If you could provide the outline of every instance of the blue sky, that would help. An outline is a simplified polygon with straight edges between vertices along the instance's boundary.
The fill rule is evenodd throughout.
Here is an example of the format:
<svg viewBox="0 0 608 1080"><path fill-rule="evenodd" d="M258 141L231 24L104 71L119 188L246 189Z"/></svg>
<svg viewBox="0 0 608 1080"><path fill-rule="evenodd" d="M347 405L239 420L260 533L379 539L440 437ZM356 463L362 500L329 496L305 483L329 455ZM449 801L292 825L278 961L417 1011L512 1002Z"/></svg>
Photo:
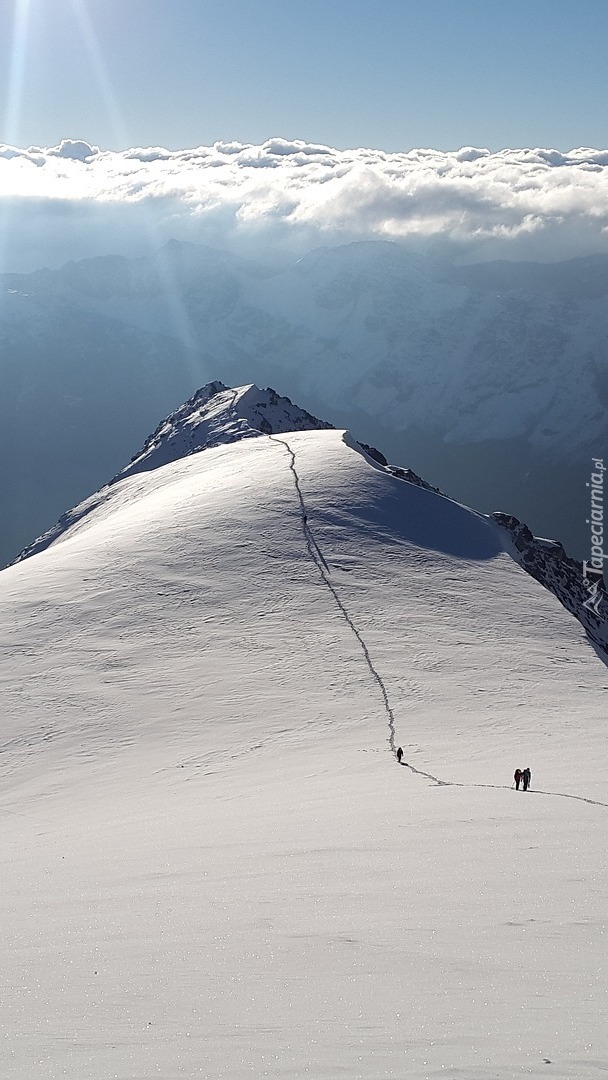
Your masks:
<svg viewBox="0 0 608 1080"><path fill-rule="evenodd" d="M155 145L178 149L226 140L259 143L273 136L324 143L337 148L371 147L394 151L423 146L447 150L470 144L495 149L539 145L564 150L579 146L605 147L608 143L606 102L608 23L607 0L413 0L365 0L4 0L0 10L0 143L53 146L63 138L83 139L107 149Z"/></svg>

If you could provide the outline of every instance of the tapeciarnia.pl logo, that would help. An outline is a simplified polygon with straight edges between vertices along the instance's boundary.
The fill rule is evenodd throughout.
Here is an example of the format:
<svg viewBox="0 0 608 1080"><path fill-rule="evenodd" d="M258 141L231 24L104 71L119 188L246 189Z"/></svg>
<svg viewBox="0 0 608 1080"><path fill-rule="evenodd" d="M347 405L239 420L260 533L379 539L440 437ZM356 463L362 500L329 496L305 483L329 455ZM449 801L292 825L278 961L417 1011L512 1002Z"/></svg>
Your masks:
<svg viewBox="0 0 608 1080"><path fill-rule="evenodd" d="M591 553L591 561L583 561L583 571L586 588L589 594L583 606L593 611L596 615L600 614L600 606L604 597L603 588L603 577L604 561L608 556L604 554L603 546L604 536L604 473L606 468L602 458L592 458L593 469L590 480L586 485L590 490L590 518L585 521L590 525Z"/></svg>

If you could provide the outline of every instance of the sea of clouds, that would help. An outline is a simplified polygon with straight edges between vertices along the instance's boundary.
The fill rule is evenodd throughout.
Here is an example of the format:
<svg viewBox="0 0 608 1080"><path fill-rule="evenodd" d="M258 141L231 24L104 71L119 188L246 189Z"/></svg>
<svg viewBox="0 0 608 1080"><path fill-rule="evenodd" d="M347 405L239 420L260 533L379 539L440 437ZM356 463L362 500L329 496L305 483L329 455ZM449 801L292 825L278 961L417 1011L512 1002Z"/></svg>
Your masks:
<svg viewBox="0 0 608 1080"><path fill-rule="evenodd" d="M481 260L497 258L553 260L599 251L608 253L608 150L580 148L566 153L551 149L507 149L496 152L467 146L451 153L421 148L398 154L369 149L338 150L327 146L274 138L260 145L229 142L176 151L156 147L108 151L81 141L65 140L53 148L0 146L0 269L18 271L101 253L143 254L172 237L260 254L265 250L304 250L318 245L360 239L397 239L412 244L443 243L463 258Z"/></svg>

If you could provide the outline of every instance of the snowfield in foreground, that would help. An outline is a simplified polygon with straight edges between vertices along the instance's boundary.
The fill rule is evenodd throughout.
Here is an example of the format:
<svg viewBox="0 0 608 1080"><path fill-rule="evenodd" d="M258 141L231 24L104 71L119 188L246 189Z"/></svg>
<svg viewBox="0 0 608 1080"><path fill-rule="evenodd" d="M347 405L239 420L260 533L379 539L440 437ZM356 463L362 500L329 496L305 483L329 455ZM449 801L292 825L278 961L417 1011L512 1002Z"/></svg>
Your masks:
<svg viewBox="0 0 608 1080"><path fill-rule="evenodd" d="M47 549L0 573L1 716L0 1069L3 1080L137 1080L220 1077L506 1080L522 1075L553 1080L600 1078L608 1069L606 709L608 675L576 621L504 551L500 527L441 496L388 475L339 431L324 430L245 438L119 480ZM511 790L513 770L531 766L532 791ZM408 765L397 766L394 750L399 744Z"/></svg>

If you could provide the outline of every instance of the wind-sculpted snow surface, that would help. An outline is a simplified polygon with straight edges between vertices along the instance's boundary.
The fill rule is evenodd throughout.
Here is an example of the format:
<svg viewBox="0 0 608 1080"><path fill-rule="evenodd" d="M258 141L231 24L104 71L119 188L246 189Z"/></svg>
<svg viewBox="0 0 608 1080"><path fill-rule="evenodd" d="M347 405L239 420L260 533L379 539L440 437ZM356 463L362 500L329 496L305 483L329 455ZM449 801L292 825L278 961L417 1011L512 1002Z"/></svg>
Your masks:
<svg viewBox="0 0 608 1080"><path fill-rule="evenodd" d="M606 672L576 621L502 549L506 534L495 522L398 475L339 430L313 428L229 441L116 479L78 511L45 549L0 573L0 809L2 1076L14 1080L43 1075L64 1080L149 1080L163 1076L337 1080L426 1078L597 1080L608 1056L602 1000L606 993ZM202 409L208 423L216 395L231 437L240 414L239 391L217 388ZM514 767L532 768L532 791L510 790ZM409 768L397 768L389 739L393 731Z"/></svg>
<svg viewBox="0 0 608 1080"><path fill-rule="evenodd" d="M598 593L595 606L591 607L589 601L589 589L585 579L583 564L568 557L560 542L534 536L528 528L511 515L495 511L488 519L497 526L501 544L520 566L557 598L564 607L581 623L603 662L608 664L608 605L602 577L598 582ZM458 505L411 470L390 465L382 453L377 449L355 442L347 432L345 438L346 444L364 451L374 464L392 475L440 496L454 506ZM434 542L429 535L422 543L431 546ZM477 514L473 509L460 508L470 515ZM453 528L449 535L454 538Z"/></svg>

